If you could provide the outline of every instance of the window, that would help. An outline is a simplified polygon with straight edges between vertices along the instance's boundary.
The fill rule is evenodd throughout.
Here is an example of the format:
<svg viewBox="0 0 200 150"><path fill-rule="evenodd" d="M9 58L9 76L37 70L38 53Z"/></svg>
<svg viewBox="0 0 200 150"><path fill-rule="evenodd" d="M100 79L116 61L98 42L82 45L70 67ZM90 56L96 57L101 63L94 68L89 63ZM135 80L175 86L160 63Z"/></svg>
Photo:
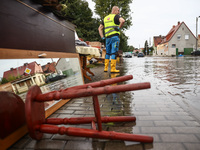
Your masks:
<svg viewBox="0 0 200 150"><path fill-rule="evenodd" d="M176 44L172 44L172 48L176 48Z"/></svg>
<svg viewBox="0 0 200 150"><path fill-rule="evenodd" d="M39 75L38 77L41 84L42 82L42 81Z"/></svg>
<svg viewBox="0 0 200 150"><path fill-rule="evenodd" d="M189 35L185 35L185 40L188 40L189 39Z"/></svg>
<svg viewBox="0 0 200 150"><path fill-rule="evenodd" d="M25 86L24 82L19 82L21 83L18 83L20 87Z"/></svg>
<svg viewBox="0 0 200 150"><path fill-rule="evenodd" d="M177 35L177 39L180 40L181 39L181 35Z"/></svg>
<svg viewBox="0 0 200 150"><path fill-rule="evenodd" d="M43 75L42 77L43 81L45 81L45 77Z"/></svg>

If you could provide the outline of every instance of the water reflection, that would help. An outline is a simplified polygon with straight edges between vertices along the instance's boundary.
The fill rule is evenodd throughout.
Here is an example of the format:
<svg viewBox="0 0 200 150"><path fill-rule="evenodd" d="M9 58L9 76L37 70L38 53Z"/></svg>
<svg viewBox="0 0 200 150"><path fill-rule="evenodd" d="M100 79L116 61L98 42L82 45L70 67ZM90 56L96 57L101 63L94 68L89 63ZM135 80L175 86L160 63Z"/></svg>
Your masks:
<svg viewBox="0 0 200 150"><path fill-rule="evenodd" d="M122 105L123 107L122 102L120 96L120 94L118 93L111 93L113 94L108 94L106 97L105 101L109 103L110 108L111 112L107 112L106 116L107 115L112 116L118 115L122 115ZM121 74L117 73L111 73L113 74L109 74L110 78L114 78L119 76ZM115 86L119 84L116 83L114 84L110 85L112 86Z"/></svg>
<svg viewBox="0 0 200 150"><path fill-rule="evenodd" d="M179 58L169 58L164 60L158 60L153 62L154 68L154 73L156 76L156 77L167 80L170 82L174 82L177 84L182 84L187 83L192 81L196 78L198 78L199 70L198 72L199 65L199 61L197 58L191 57L183 57Z"/></svg>
<svg viewBox="0 0 200 150"><path fill-rule="evenodd" d="M120 103L120 98L118 94L116 93L111 93L113 94L109 94L107 97L107 100L111 102L113 105L116 104L120 104L121 102Z"/></svg>
<svg viewBox="0 0 200 150"><path fill-rule="evenodd" d="M188 109L197 109L200 113L200 57L191 57L152 57L138 58L134 57L133 59L125 59L124 64L126 68L123 72L123 75L132 74L134 78L133 80L127 82L136 82L134 83L143 82L151 82L151 88L150 90L151 94L157 95L161 94L175 101L176 102L180 102L187 105ZM150 92L145 90L145 94L146 93Z"/></svg>

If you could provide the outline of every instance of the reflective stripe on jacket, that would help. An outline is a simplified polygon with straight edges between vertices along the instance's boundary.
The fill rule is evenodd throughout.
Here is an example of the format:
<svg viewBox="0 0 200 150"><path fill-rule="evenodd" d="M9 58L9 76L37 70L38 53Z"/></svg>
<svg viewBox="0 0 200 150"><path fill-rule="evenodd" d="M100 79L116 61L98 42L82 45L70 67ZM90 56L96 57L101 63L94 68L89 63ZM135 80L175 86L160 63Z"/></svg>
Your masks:
<svg viewBox="0 0 200 150"><path fill-rule="evenodd" d="M120 35L120 32L115 30L115 28L119 27L119 25L115 24L114 20L115 14L110 14L104 18L104 24L105 28L104 29L105 33L105 37L107 37L117 33L118 34Z"/></svg>

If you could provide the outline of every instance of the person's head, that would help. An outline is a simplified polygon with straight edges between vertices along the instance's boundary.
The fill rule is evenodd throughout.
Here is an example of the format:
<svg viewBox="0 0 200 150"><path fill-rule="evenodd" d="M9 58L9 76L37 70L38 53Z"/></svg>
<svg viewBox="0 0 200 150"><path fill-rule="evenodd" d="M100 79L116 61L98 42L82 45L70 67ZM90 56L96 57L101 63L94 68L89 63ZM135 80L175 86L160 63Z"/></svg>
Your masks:
<svg viewBox="0 0 200 150"><path fill-rule="evenodd" d="M117 15L120 14L120 11L118 6L113 6L112 8L112 12L110 13L115 14Z"/></svg>

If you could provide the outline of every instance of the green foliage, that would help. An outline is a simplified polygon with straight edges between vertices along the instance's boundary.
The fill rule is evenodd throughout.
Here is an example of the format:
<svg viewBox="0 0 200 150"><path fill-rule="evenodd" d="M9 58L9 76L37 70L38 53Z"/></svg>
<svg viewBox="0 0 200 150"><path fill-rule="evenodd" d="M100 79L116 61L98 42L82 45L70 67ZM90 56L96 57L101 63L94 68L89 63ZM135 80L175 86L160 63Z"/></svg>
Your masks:
<svg viewBox="0 0 200 150"><path fill-rule="evenodd" d="M132 3L132 0L117 0L119 1L113 0L106 0L108 1L102 0L91 0L96 3L95 8L95 13L100 16L100 18L102 21L104 17L111 13L111 10L113 6L118 6L120 9L120 14L126 21L123 28L126 29L127 29L132 25L131 20L132 20L131 13L132 13L130 8L129 4Z"/></svg>
<svg viewBox="0 0 200 150"><path fill-rule="evenodd" d="M20 75L16 76L11 75L7 78L9 79L3 78L0 80L0 84L8 83L9 82L13 81L17 79L19 79L23 76L20 76Z"/></svg>
<svg viewBox="0 0 200 150"><path fill-rule="evenodd" d="M91 10L88 5L88 2L81 0L62 0L60 3L64 6L62 10L60 12L56 12L61 16L65 18L67 20L71 22L77 26L76 31L79 37L84 39L84 41L96 41L100 39L99 36L98 30L97 30L101 20L92 18L93 14Z"/></svg>
<svg viewBox="0 0 200 150"><path fill-rule="evenodd" d="M0 82L2 84L8 83L9 82L6 78L2 78Z"/></svg>
<svg viewBox="0 0 200 150"><path fill-rule="evenodd" d="M8 77L8 81L13 81L19 78L11 75Z"/></svg>
<svg viewBox="0 0 200 150"><path fill-rule="evenodd" d="M152 56L154 49L152 45L149 49L151 50L150 53Z"/></svg>
<svg viewBox="0 0 200 150"><path fill-rule="evenodd" d="M136 49L132 46L128 46L128 50L129 52L133 52L134 49Z"/></svg>
<svg viewBox="0 0 200 150"><path fill-rule="evenodd" d="M134 48L133 46L129 46L127 42L128 38L123 32L120 34L120 50L122 50L124 52L131 52L135 49Z"/></svg>
<svg viewBox="0 0 200 150"><path fill-rule="evenodd" d="M125 35L123 32L121 32L120 37L120 42L119 49L125 52L126 51L128 51L128 48L127 43L128 37L126 36Z"/></svg>
<svg viewBox="0 0 200 150"><path fill-rule="evenodd" d="M148 55L152 54L154 49L152 45L152 47L149 47L148 42L146 39L144 46L143 54L144 53L146 55ZM147 52L146 53L146 51L147 51Z"/></svg>
<svg viewBox="0 0 200 150"><path fill-rule="evenodd" d="M120 37L120 50L126 51L128 50L128 46L127 42L128 38L124 33L124 31L130 27L132 25L131 20L132 20L131 15L131 10L129 4L132 3L132 0L118 0L117 2L114 0L106 0L108 1L102 0L94 0L92 1L96 3L95 8L95 13L100 16L98 17L100 18L92 18L93 14L91 10L88 5L88 2L84 0L61 0L60 3L62 7L61 11L54 11L55 14L62 17L76 25L76 31L80 39L81 38L85 40L83 41L100 41L101 39L99 35L98 28L103 18L107 15L111 13L111 10L113 6L117 5L120 9L120 14L126 21L122 30L122 33Z"/></svg>
<svg viewBox="0 0 200 150"><path fill-rule="evenodd" d="M120 47L119 49L123 51L127 51L129 50L128 47L129 47L127 42L128 38L124 33L123 31L127 29L132 25L131 20L132 20L131 13L132 13L130 8L129 4L132 3L132 0L117 0L119 1L111 0L106 0L108 1L102 0L91 0L96 3L95 8L95 13L100 16L100 18L102 21L104 17L111 13L112 7L114 6L118 6L120 9L120 16L122 16L126 21L122 29L122 31L120 37Z"/></svg>
<svg viewBox="0 0 200 150"><path fill-rule="evenodd" d="M148 41L146 40L144 45L144 49L143 52L145 55L149 55L149 53L148 49L149 49L148 45ZM146 53L146 51L147 51L147 52Z"/></svg>

